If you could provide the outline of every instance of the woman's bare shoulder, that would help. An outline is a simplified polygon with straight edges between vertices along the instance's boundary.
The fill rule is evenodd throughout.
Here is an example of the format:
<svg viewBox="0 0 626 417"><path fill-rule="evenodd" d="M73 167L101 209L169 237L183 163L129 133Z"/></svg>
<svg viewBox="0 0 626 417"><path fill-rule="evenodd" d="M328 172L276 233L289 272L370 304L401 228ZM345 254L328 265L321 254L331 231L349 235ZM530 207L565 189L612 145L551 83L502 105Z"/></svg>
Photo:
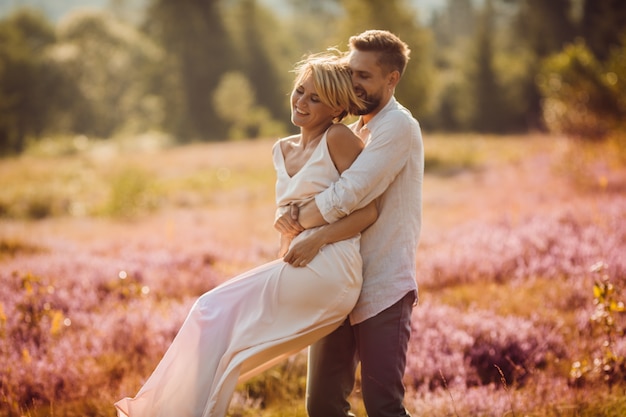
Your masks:
<svg viewBox="0 0 626 417"><path fill-rule="evenodd" d="M341 172L349 167L363 149L364 145L360 138L353 133L345 124L338 123L330 127L327 136L327 143L331 158L332 158L338 171Z"/></svg>
<svg viewBox="0 0 626 417"><path fill-rule="evenodd" d="M283 151L284 152L290 150L293 146L293 144L298 142L300 140L300 136L299 134L295 134L290 136L289 136L278 139L274 144L274 147L279 146Z"/></svg>
<svg viewBox="0 0 626 417"><path fill-rule="evenodd" d="M327 141L330 146L348 150L363 150L364 145L360 138L347 126L342 123L337 123L329 128L327 135Z"/></svg>

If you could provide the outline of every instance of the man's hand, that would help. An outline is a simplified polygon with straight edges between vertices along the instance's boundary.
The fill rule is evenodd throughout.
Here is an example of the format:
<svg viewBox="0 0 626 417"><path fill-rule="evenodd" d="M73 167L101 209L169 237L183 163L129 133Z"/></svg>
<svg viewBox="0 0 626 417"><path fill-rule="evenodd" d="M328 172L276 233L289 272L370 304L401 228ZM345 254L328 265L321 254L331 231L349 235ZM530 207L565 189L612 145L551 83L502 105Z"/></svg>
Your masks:
<svg viewBox="0 0 626 417"><path fill-rule="evenodd" d="M299 207L293 204L289 206L289 210L275 220L274 224L274 228L284 236L294 237L301 233L304 229L298 220L299 214Z"/></svg>

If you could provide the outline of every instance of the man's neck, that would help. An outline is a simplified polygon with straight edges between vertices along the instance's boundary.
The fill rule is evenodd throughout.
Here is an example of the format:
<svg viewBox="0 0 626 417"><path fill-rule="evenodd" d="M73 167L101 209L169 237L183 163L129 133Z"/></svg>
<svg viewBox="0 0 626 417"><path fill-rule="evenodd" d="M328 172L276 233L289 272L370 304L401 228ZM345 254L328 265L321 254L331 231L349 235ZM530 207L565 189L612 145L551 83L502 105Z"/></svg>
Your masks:
<svg viewBox="0 0 626 417"><path fill-rule="evenodd" d="M381 102L380 106L375 109L371 112L362 116L362 124L365 125L371 121L383 108L385 108L393 96L389 96L386 100L382 101Z"/></svg>

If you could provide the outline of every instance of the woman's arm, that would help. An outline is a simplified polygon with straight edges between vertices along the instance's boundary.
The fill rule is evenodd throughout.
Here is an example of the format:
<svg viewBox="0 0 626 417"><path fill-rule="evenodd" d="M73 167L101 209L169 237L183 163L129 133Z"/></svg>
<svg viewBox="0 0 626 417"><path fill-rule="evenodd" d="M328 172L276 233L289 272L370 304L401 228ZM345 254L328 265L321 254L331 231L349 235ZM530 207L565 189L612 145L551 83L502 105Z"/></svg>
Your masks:
<svg viewBox="0 0 626 417"><path fill-rule="evenodd" d="M289 218L289 213L291 209L291 206L281 206L276 209L275 220L274 226L279 232L280 239L279 244L278 257L283 257L287 252L292 241L298 234L304 230L304 229L297 225L299 229L298 232L294 231L294 227L285 227L281 228L277 226L282 223L280 218ZM297 219L295 223L297 224Z"/></svg>

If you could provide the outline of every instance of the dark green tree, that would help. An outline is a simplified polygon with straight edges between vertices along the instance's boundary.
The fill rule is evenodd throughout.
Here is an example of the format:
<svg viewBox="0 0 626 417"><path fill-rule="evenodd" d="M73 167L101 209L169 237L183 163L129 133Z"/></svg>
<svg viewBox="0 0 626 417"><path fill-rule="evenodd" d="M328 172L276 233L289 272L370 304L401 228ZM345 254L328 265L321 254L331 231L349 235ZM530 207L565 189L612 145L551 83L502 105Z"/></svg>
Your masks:
<svg viewBox="0 0 626 417"><path fill-rule="evenodd" d="M552 54L561 50L574 39L576 32L572 0L505 0L504 2L512 5L515 11L512 17L512 24L506 49L512 51L509 59L513 65L522 65L526 67L525 75L521 74L514 82L513 88L519 92L514 98L516 107L521 110L513 116L512 125L522 128L544 128L541 113L541 96L536 81L536 77L543 59Z"/></svg>
<svg viewBox="0 0 626 417"><path fill-rule="evenodd" d="M575 27L572 17L572 0L521 0L519 4L519 8L515 20L515 34L516 40L527 45L537 57L542 58L560 50L575 38Z"/></svg>
<svg viewBox="0 0 626 417"><path fill-rule="evenodd" d="M622 44L623 36L626 32L626 2L622 0L584 0L583 6L582 17L580 23L580 32L590 49L599 60L603 61L607 59L610 54L612 48L618 47Z"/></svg>
<svg viewBox="0 0 626 417"><path fill-rule="evenodd" d="M159 123L157 113L162 113L158 105L153 106L146 91L144 79L148 73L147 67L154 68L162 56L161 51L140 32L131 25L105 12L86 11L73 14L59 25L59 42L50 50L49 59L61 69L66 79L72 79L75 84L75 93L70 97L55 97L65 101L67 105L57 111L63 115L56 122L56 130L73 132L106 138L134 124L136 129L145 130Z"/></svg>
<svg viewBox="0 0 626 417"><path fill-rule="evenodd" d="M429 23L429 27L432 31L436 46L433 50L433 59L437 76L436 80L437 90L435 97L435 106L430 119L432 127L447 131L456 131L468 128L471 109L470 93L466 75L467 71L468 53L477 23L478 15L471 0L447 0L445 7L438 10L434 13Z"/></svg>
<svg viewBox="0 0 626 417"><path fill-rule="evenodd" d="M430 27L433 32L435 39L438 48L446 48L458 44L459 38L471 37L474 32L476 24L476 14L474 10L474 6L471 0L447 0L446 6L441 9L435 11L429 24Z"/></svg>
<svg viewBox="0 0 626 417"><path fill-rule="evenodd" d="M55 42L55 31L51 24L40 13L27 9L22 9L0 22L0 154L18 153L23 150L29 137L39 137L44 131L50 119L52 108L48 99L54 85L49 82L49 72L44 59L45 50Z"/></svg>
<svg viewBox="0 0 626 417"><path fill-rule="evenodd" d="M296 58L298 58L307 53L316 52L323 50L331 46L339 47L343 47L345 42L338 33L341 27L339 21L343 13L342 9L341 0L285 0L290 7L290 13L286 16L285 23L298 48ZM339 39L341 45L337 44Z"/></svg>
<svg viewBox="0 0 626 417"><path fill-rule="evenodd" d="M196 139L205 140L216 140L225 138L227 125L218 117L213 106L212 95L220 80L222 74L236 68L236 56L232 40L226 28L220 0L152 0L146 15L146 30L166 51L165 65L175 79L171 80L171 84L174 88L164 92L167 106L168 124L180 140Z"/></svg>
<svg viewBox="0 0 626 417"><path fill-rule="evenodd" d="M258 105L269 110L271 117L277 120L287 121L289 117L289 109L288 98L291 77L289 73L291 63L288 54L295 48L286 41L290 37L281 29L281 24L271 12L258 4L258 0L241 0L235 14L237 24L235 29L240 37L240 57L241 69L250 82Z"/></svg>
<svg viewBox="0 0 626 417"><path fill-rule="evenodd" d="M501 132L505 130L506 117L504 113L505 107L503 101L502 91L499 85L494 65L494 46L493 41L495 33L495 14L492 0L486 0L482 16L475 37L475 65L470 72L470 84L472 88L473 109L472 128L481 132Z"/></svg>

